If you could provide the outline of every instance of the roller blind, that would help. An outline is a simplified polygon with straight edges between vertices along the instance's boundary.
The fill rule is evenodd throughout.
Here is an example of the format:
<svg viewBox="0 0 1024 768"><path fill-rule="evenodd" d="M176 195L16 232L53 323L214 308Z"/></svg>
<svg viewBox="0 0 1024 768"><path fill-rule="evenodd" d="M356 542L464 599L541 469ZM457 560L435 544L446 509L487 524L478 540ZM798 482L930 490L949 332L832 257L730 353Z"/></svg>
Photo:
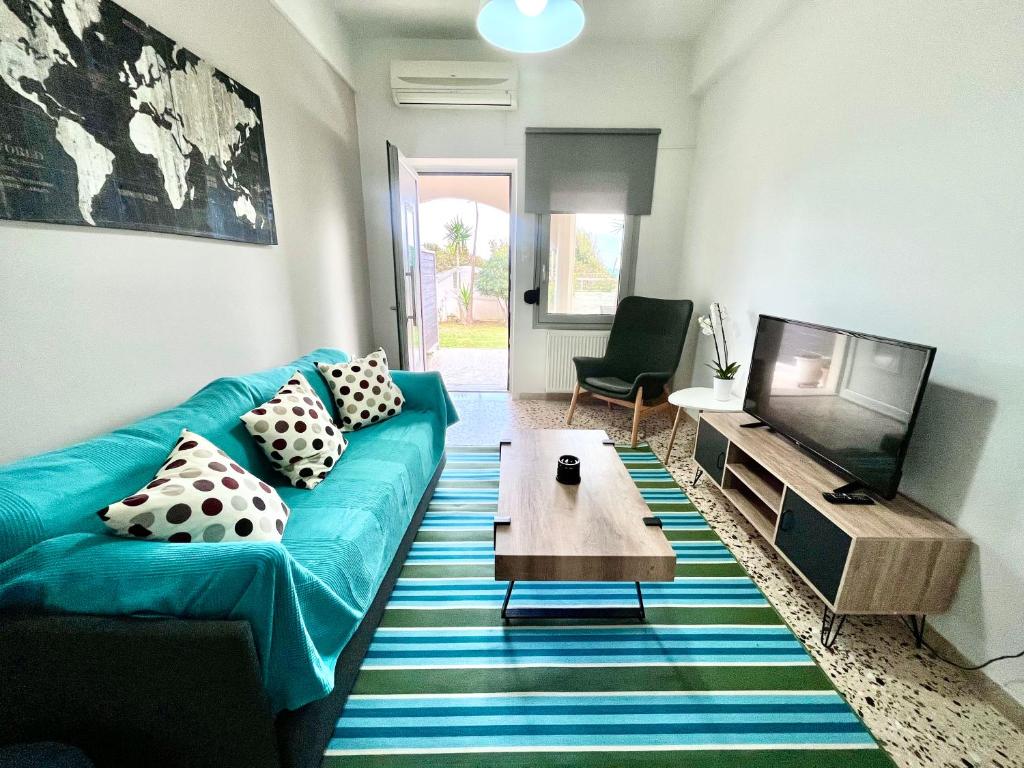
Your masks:
<svg viewBox="0 0 1024 768"><path fill-rule="evenodd" d="M525 211L532 213L623 213L633 215L647 215L651 212L658 140L661 129L580 129L526 128L525 192Z"/></svg>

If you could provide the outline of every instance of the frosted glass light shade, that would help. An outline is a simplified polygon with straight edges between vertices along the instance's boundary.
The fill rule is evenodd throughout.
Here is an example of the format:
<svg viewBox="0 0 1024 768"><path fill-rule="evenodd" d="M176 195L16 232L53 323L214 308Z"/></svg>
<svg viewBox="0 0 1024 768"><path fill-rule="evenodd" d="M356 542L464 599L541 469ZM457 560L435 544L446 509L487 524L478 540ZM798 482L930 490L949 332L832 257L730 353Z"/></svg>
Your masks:
<svg viewBox="0 0 1024 768"><path fill-rule="evenodd" d="M582 31L585 21L583 10L575 0L548 0L536 15L529 15L519 8L521 2L530 12L541 5L537 0L490 0L480 11L477 21L477 29L485 40L499 48L518 53L538 53L557 49L573 41Z"/></svg>
<svg viewBox="0 0 1024 768"><path fill-rule="evenodd" d="M527 16L533 17L539 15L546 8L548 0L515 0L516 5L520 12Z"/></svg>

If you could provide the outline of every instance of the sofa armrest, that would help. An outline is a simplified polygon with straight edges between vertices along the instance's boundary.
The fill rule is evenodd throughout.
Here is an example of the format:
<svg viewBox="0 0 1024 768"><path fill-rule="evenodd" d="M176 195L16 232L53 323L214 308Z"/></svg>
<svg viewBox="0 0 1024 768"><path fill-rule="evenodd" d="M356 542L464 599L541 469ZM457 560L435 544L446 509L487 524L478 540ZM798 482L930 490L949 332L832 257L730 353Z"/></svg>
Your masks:
<svg viewBox="0 0 1024 768"><path fill-rule="evenodd" d="M391 371L392 378L403 394L405 401L405 407L415 410L437 412L441 418L442 425L446 427L456 423L459 419L457 412L443 381L440 373L433 371L425 372Z"/></svg>
<svg viewBox="0 0 1024 768"><path fill-rule="evenodd" d="M99 765L141 766L174 765L208 765L269 768L279 765L274 722L260 676L258 660L250 626L246 621L116 618L81 615L6 615L0 616L0 679L4 680L0 704L0 744L46 740L66 742L83 748ZM225 736L225 723L244 724Z"/></svg>

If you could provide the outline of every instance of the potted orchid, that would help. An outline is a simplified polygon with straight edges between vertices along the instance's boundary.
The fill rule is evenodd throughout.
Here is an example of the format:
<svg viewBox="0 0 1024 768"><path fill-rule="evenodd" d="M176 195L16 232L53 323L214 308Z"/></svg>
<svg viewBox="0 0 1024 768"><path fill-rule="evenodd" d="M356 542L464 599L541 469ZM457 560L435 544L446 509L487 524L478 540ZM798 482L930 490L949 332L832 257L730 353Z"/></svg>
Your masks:
<svg viewBox="0 0 1024 768"><path fill-rule="evenodd" d="M727 317L726 309L716 302L711 304L709 315L699 317L698 321L702 334L713 338L715 349L715 358L713 362L705 364L714 371L713 385L715 399L719 401L726 401L730 398L735 377L741 366L739 362L730 362L724 322ZM721 345L718 341L721 336Z"/></svg>

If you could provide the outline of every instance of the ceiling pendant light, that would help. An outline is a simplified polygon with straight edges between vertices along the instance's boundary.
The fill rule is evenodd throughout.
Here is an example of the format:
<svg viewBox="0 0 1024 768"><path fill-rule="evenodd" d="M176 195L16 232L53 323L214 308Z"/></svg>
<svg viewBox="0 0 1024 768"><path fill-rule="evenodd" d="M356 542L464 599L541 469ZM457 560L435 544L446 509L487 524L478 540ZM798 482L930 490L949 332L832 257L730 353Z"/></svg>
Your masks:
<svg viewBox="0 0 1024 768"><path fill-rule="evenodd" d="M568 44L578 37L584 27L585 19L583 11L576 0L489 0L480 11L477 20L477 29L485 40L502 49L518 53L538 53L553 50Z"/></svg>
<svg viewBox="0 0 1024 768"><path fill-rule="evenodd" d="M548 0L515 0L515 4L521 13L527 16L532 17L539 15L547 7Z"/></svg>

